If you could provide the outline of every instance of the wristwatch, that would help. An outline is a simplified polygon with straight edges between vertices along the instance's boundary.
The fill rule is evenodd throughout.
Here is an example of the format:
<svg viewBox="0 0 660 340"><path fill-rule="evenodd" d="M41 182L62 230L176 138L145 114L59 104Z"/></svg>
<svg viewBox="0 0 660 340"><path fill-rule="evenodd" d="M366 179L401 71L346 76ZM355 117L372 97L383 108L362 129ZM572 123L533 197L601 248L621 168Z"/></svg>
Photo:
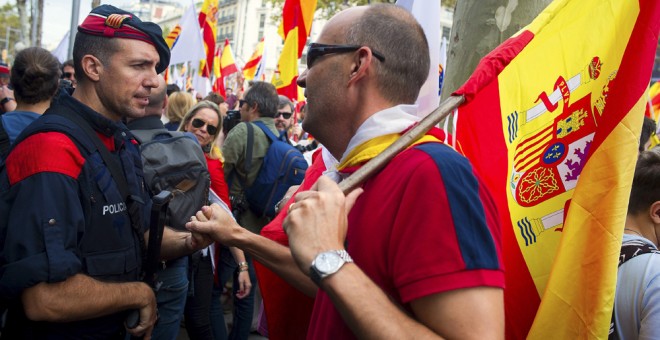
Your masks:
<svg viewBox="0 0 660 340"><path fill-rule="evenodd" d="M1 100L0 101L0 105L2 105L4 107L5 104L12 100L13 100L15 99L10 97L6 97Z"/></svg>
<svg viewBox="0 0 660 340"><path fill-rule="evenodd" d="M317 255L313 261L310 268L310 278L318 285L320 284L321 280L335 273L346 263L351 263L354 261L345 250L334 250L323 252Z"/></svg>

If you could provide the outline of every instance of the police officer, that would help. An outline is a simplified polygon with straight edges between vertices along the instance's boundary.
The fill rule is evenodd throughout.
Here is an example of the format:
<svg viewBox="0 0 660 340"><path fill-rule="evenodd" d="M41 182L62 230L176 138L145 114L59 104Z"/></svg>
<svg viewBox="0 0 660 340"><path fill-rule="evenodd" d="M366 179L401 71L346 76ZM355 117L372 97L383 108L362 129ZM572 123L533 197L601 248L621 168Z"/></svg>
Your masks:
<svg viewBox="0 0 660 340"><path fill-rule="evenodd" d="M126 331L124 321L129 310L139 310L140 323L128 333L149 338L157 317L154 293L148 285L139 282L142 259L145 255L144 234L147 228L151 203L143 182L139 152L135 141L120 120L144 115L151 89L158 86L157 74L165 70L169 63L169 50L157 25L142 21L132 14L107 5L96 7L78 28L74 48L74 64L78 85L72 96L63 95L18 141L6 160L6 166L0 175L0 298L9 304L6 330L2 335L11 338L122 338ZM165 229L161 255L165 258L175 258L207 246L210 242L202 236Z"/></svg>

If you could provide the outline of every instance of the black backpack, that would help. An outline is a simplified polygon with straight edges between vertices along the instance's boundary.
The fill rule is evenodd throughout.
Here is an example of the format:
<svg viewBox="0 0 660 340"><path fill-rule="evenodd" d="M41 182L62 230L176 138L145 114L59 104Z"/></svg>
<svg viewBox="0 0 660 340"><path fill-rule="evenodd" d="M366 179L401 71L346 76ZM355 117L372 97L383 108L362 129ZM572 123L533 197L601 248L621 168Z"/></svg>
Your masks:
<svg viewBox="0 0 660 340"><path fill-rule="evenodd" d="M158 193L164 190L172 192L173 196L168 207L167 217L169 221L167 225L177 230L185 231L185 224L203 206L207 204L209 195L210 177L205 157L202 150L197 141L193 137L182 132L174 132L163 129L154 129L152 130L130 130L135 138L141 143L140 150L145 181L152 193Z"/></svg>

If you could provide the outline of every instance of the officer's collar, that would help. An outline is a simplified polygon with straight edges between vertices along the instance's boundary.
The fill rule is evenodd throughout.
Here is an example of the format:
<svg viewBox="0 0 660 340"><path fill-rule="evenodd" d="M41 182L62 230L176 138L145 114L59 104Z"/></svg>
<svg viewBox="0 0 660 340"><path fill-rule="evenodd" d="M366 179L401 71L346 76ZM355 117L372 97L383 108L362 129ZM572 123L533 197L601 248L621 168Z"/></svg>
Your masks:
<svg viewBox="0 0 660 340"><path fill-rule="evenodd" d="M94 130L103 134L109 137L114 136L118 129L125 130L126 128L123 123L113 121L103 116L85 104L67 94L61 94L58 103L67 107L71 110L80 115L91 125Z"/></svg>
<svg viewBox="0 0 660 340"><path fill-rule="evenodd" d="M161 129L165 129L164 125L158 116L144 116L146 117L139 118L131 121L126 124L130 130L148 130Z"/></svg>

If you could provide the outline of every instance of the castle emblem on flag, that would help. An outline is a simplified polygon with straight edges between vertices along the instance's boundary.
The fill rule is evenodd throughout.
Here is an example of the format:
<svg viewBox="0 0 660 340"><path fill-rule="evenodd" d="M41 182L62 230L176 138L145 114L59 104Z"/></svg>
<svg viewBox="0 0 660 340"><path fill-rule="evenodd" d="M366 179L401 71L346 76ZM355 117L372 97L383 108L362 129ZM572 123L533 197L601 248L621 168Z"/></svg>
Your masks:
<svg viewBox="0 0 660 340"><path fill-rule="evenodd" d="M575 93L577 89L599 77L602 63L599 57L594 57L581 72L566 81L562 75L558 77L550 94L543 92L537 97L533 106L526 110L517 110L506 117L507 140L514 148L514 153L509 185L511 194L518 206L526 208L537 206L575 188L581 172L588 158L591 144L606 100L609 82L615 77L616 71L609 78L598 97L592 100L592 91L575 99ZM558 207L553 211L547 211L547 215L542 217L526 216L517 223L527 245L535 243L540 232L561 226L565 207ZM539 127L529 132L525 130L525 125Z"/></svg>

